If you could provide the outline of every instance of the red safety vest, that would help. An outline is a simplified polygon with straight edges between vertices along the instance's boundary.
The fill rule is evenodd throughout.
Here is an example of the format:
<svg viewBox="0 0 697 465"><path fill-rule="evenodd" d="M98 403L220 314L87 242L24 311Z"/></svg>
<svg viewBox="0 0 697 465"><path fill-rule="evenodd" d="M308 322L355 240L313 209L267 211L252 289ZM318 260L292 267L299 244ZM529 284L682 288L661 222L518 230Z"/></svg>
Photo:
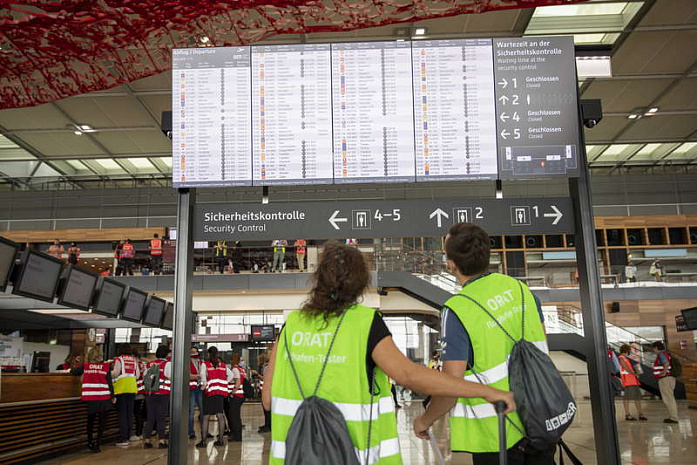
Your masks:
<svg viewBox="0 0 697 465"><path fill-rule="evenodd" d="M125 355L127 356L119 356L115 358L115 361L119 361L121 365L121 372L117 378L113 381L117 381L123 377L137 377L136 366L138 362L136 360L134 356Z"/></svg>
<svg viewBox="0 0 697 465"><path fill-rule="evenodd" d="M121 258L134 258L135 253L135 249L133 245L129 243L124 243L122 247Z"/></svg>
<svg viewBox="0 0 697 465"><path fill-rule="evenodd" d="M161 239L151 239L150 242L150 254L153 255L162 255L163 251L162 247L163 243Z"/></svg>
<svg viewBox="0 0 697 465"><path fill-rule="evenodd" d="M212 396L219 395L224 397L228 397L228 388L226 364L221 361L216 368L212 363L208 361L205 362L206 370L206 382L205 394L210 397Z"/></svg>
<svg viewBox="0 0 697 465"><path fill-rule="evenodd" d="M77 247L69 247L68 250L68 254L72 256L73 255L74 255L76 260L79 259L81 248Z"/></svg>
<svg viewBox="0 0 697 465"><path fill-rule="evenodd" d="M159 385L158 390L151 394L165 395L169 396L171 391L171 380L165 376L165 371L164 369L168 360L157 359L148 365L148 369L154 365L159 365Z"/></svg>
<svg viewBox="0 0 697 465"><path fill-rule="evenodd" d="M84 371L82 379L82 384L81 399L84 401L91 401L110 400L111 394L106 376L109 372L109 362L95 363L90 363L84 362L83 367Z"/></svg>
<svg viewBox="0 0 697 465"><path fill-rule="evenodd" d="M240 385L239 389L233 392L234 384L234 380L228 384L228 389L231 394L235 397L244 398L243 384L246 377L246 373L244 369L239 365L234 367L239 371L240 375Z"/></svg>
<svg viewBox="0 0 697 465"><path fill-rule="evenodd" d="M143 394L145 393L144 386L144 375L147 370L145 363L141 362L138 362L139 370L139 375L137 378L137 382L136 380L137 386L138 394Z"/></svg>
<svg viewBox="0 0 697 465"><path fill-rule="evenodd" d="M196 364L193 359L190 362L190 375L198 375L199 373L199 363L197 360ZM199 385L199 381L194 379L190 378L189 385L189 389L192 390L196 389Z"/></svg>
<svg viewBox="0 0 697 465"><path fill-rule="evenodd" d="M663 375L661 374L663 371L663 364L659 361L661 357L657 356L653 368L653 372L654 376L658 379L663 378L668 376L672 376L671 370L672 368L672 360L670 354L666 351L661 351L660 353L664 354L668 360L668 369L667 374Z"/></svg>
<svg viewBox="0 0 697 465"><path fill-rule="evenodd" d="M62 246L63 245L56 245L54 244L49 247L49 255L55 256L56 257L60 259L62 259L62 255L64 250Z"/></svg>
<svg viewBox="0 0 697 465"><path fill-rule="evenodd" d="M635 372L633 367L632 362L629 358L623 355L619 355L621 371L620 372L622 385L625 387L634 386L640 386L639 380ZM624 365L630 368L628 370L625 369Z"/></svg>
<svg viewBox="0 0 697 465"><path fill-rule="evenodd" d="M296 241L297 253L298 254L302 255L306 254L306 242L304 239L300 239Z"/></svg>

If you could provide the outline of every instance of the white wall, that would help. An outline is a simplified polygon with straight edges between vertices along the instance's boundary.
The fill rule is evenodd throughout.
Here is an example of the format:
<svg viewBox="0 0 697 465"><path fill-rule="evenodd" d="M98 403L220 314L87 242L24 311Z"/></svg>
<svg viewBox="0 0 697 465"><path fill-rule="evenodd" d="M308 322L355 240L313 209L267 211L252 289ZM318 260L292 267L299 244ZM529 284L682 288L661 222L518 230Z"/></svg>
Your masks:
<svg viewBox="0 0 697 465"><path fill-rule="evenodd" d="M70 346L58 345L42 343L33 343L24 341L22 349L24 354L28 354L32 355L35 351L51 352L49 368L52 373L56 367L65 361L65 358L70 354Z"/></svg>
<svg viewBox="0 0 697 465"><path fill-rule="evenodd" d="M575 376L568 374L563 374L564 379L574 395L576 400L580 400L586 397L590 397L590 390L588 380L588 371L586 362L578 359L564 352L559 351L555 351L550 353L552 360L557 368L561 372L575 372Z"/></svg>

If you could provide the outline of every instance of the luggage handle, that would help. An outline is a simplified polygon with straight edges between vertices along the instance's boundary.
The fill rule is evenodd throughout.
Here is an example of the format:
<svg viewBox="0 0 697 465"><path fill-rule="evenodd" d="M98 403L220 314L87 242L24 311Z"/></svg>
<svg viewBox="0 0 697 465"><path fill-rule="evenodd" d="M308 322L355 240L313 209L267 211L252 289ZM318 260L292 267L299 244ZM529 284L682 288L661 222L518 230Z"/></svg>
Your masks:
<svg viewBox="0 0 697 465"><path fill-rule="evenodd" d="M499 441L499 465L507 465L508 463L507 447L506 434L506 417L504 413L507 407L506 403L503 401L498 401L494 404L498 419Z"/></svg>

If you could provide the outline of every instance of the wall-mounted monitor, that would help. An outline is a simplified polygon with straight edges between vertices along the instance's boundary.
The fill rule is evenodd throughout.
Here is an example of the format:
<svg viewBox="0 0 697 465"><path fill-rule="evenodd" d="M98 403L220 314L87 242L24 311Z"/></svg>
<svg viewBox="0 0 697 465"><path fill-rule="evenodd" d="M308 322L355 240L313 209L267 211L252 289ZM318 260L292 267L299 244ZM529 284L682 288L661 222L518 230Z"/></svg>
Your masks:
<svg viewBox="0 0 697 465"><path fill-rule="evenodd" d="M121 317L122 319L135 322L140 322L142 318L148 296L147 293L135 288L129 287L127 291L126 296L123 302Z"/></svg>
<svg viewBox="0 0 697 465"><path fill-rule="evenodd" d="M97 285L97 294L94 300L93 312L111 317L116 317L120 311L123 298L126 290L126 286L119 282L106 278L102 277Z"/></svg>
<svg viewBox="0 0 697 465"><path fill-rule="evenodd" d="M161 328L163 329L173 331L174 311L174 307L173 303L167 302L164 316L162 321Z"/></svg>
<svg viewBox="0 0 697 465"><path fill-rule="evenodd" d="M71 264L66 269L64 274L63 283L58 294L58 303L73 308L85 310L89 310L99 278L97 274L82 270Z"/></svg>
<svg viewBox="0 0 697 465"><path fill-rule="evenodd" d="M177 239L177 228L175 227L172 227L168 228L168 236L171 241L176 241Z"/></svg>
<svg viewBox="0 0 697 465"><path fill-rule="evenodd" d="M275 341L276 336L275 331L275 325L251 325L251 337L253 342L260 342L271 341L271 342Z"/></svg>
<svg viewBox="0 0 697 465"><path fill-rule="evenodd" d="M4 292L9 282L14 266L16 255L20 248L19 244L4 238L0 236L0 292Z"/></svg>
<svg viewBox="0 0 697 465"><path fill-rule="evenodd" d="M157 297L152 296L148 302L143 319L143 323L152 326L156 327L160 327L161 323L163 319L166 308L167 302L164 300Z"/></svg>
<svg viewBox="0 0 697 465"><path fill-rule="evenodd" d="M684 320L684 324L685 324L688 330L697 330L697 307L690 308L681 310L682 315Z"/></svg>
<svg viewBox="0 0 697 465"><path fill-rule="evenodd" d="M60 280L63 263L60 259L43 253L32 250L26 250L22 256L20 270L13 287L13 294L29 297L49 302L53 301Z"/></svg>

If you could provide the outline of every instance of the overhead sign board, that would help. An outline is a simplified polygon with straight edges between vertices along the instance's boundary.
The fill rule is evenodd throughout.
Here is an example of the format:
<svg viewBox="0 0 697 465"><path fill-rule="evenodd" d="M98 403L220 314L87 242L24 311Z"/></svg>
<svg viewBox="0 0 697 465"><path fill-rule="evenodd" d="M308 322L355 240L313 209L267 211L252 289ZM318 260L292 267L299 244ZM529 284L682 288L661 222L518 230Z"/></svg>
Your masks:
<svg viewBox="0 0 697 465"><path fill-rule="evenodd" d="M204 187L440 181L565 176L578 176L579 131L574 46L572 37L528 37L509 39L477 39L276 45L174 49L173 54L173 187Z"/></svg>
<svg viewBox="0 0 697 465"><path fill-rule="evenodd" d="M490 234L537 234L574 233L572 201L568 198L540 198L535 199L508 199L502 200L482 199L400 200L286 203L261 205L257 204L198 204L195 211L193 234L195 241L235 240L312 239L394 237L417 236L443 236L454 223L471 222L480 226Z"/></svg>

